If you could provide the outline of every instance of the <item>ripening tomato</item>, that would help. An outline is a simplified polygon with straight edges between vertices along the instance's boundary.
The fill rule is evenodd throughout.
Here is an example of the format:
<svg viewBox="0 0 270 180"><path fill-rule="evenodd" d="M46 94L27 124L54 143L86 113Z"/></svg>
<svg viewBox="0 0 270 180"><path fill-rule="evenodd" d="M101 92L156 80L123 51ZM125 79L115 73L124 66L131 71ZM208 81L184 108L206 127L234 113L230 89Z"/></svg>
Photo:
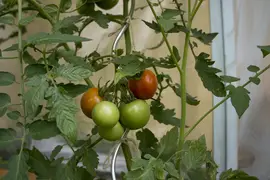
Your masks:
<svg viewBox="0 0 270 180"><path fill-rule="evenodd" d="M99 103L93 108L92 114L92 118L93 120L96 124L98 126L106 128L111 128L115 126L119 120L120 114L120 113L117 106L113 103L109 101L103 101Z"/></svg>
<svg viewBox="0 0 270 180"><path fill-rule="evenodd" d="M103 99L99 96L98 89L99 88L90 88L89 90L84 93L81 99L80 103L82 111L87 117L91 118L92 116L92 111L95 105L101 102L102 100Z"/></svg>
<svg viewBox="0 0 270 180"><path fill-rule="evenodd" d="M140 100L138 99L136 100L124 105L121 105L120 112L120 120L123 125L124 126L132 130L141 128L145 126L148 122L150 118L150 107L144 100Z"/></svg>
<svg viewBox="0 0 270 180"><path fill-rule="evenodd" d="M117 5L119 1L120 0L101 0L103 1L96 2L96 5L102 9L107 10L111 9Z"/></svg>
<svg viewBox="0 0 270 180"><path fill-rule="evenodd" d="M128 84L129 88L136 98L144 100L150 99L155 95L158 85L158 81L156 76L153 72L149 70L145 70L139 80L133 79L131 81L130 79Z"/></svg>
<svg viewBox="0 0 270 180"><path fill-rule="evenodd" d="M98 132L101 137L109 141L115 141L121 139L122 136L124 132L124 129L118 121L117 124L111 128L98 127Z"/></svg>
<svg viewBox="0 0 270 180"><path fill-rule="evenodd" d="M93 12L95 8L95 4L92 2L90 2L86 0L77 0L76 5L76 7L78 14L88 16L86 15L90 15Z"/></svg>

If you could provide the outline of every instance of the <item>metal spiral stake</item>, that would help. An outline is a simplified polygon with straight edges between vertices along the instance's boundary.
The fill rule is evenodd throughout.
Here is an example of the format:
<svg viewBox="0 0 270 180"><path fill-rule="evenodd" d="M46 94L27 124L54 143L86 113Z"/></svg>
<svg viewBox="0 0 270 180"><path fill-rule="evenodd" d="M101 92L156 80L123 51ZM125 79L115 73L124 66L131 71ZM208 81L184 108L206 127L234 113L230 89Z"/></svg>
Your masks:
<svg viewBox="0 0 270 180"><path fill-rule="evenodd" d="M133 15L135 7L135 0L131 0L131 5L130 9L129 14L126 18L125 22L122 27L120 31L114 41L112 48L112 55L113 55L117 54L115 53L119 42L122 37L123 36L125 32L128 28L130 24L130 21ZM117 180L116 177L115 167L118 153L122 143L122 141L120 141L117 145L114 151L113 156L111 162L111 175L113 180ZM126 129L121 139L127 138L126 137L127 135L129 131L130 130Z"/></svg>

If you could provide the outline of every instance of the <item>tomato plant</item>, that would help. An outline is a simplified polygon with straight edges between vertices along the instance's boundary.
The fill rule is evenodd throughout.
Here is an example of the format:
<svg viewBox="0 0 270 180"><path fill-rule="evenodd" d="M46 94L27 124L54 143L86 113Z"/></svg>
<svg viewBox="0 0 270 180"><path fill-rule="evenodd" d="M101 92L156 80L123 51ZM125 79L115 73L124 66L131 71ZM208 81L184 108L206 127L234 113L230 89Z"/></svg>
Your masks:
<svg viewBox="0 0 270 180"><path fill-rule="evenodd" d="M120 110L121 117L120 120L122 124L126 127L130 129L136 129L143 128L148 122L150 118L150 107L145 101L141 100L136 100L124 105L123 104Z"/></svg>
<svg viewBox="0 0 270 180"><path fill-rule="evenodd" d="M99 95L98 88L91 88L86 92L84 93L82 97L80 102L81 108L83 112L87 117L91 118L92 116L92 111L95 105L102 101L102 99Z"/></svg>
<svg viewBox="0 0 270 180"><path fill-rule="evenodd" d="M17 29L0 41L1 45L0 56L1 62L18 61L20 73L17 77L1 65L0 76L0 87L13 86L21 102L15 102L5 89L0 88L0 117L8 118L17 127L0 128L0 148L15 145L12 143L20 143L19 147L14 155L5 162L8 172L2 179L9 180L28 180L28 172L35 174L37 179L66 180L73 180L98 179L99 155L94 147L104 140L113 141L112 152L107 156L112 156L111 167L115 166L119 149L121 148L125 159L127 170L121 174L123 180L178 180L191 179L189 180L206 180L257 179L240 170L226 170L217 178L218 166L206 144L205 135L197 139L188 140L187 136L210 114L223 103L230 100L240 118L249 106L250 99L247 87L251 83L259 85L261 74L270 68L270 64L262 69L253 65L246 69L254 73L244 85L238 85L239 78L221 74L221 70L215 67L210 55L195 48L201 45L209 46L218 34L206 32L193 26L193 22L204 0L186 0L186 8L177 0L163 3L170 0L154 2L144 0L146 6L139 7L136 0L122 0L122 7L117 0L62 0L51 3L33 0L3 0L3 6L0 6L0 23L3 30L7 26ZM201 101L187 91L187 64L190 59L194 59L194 70L200 78L204 87L215 96L222 98L218 104L207 111L193 124L187 126L187 106L199 106ZM153 33L162 38L161 43L149 49L167 48L168 55L159 57L154 53L149 58L144 50L138 51L134 44L145 39L131 38L133 34L129 28L132 23L141 19L133 15L143 9L152 13L154 20L150 22L142 17L142 25L150 28ZM89 44L84 44L92 39L83 35L84 30L89 26L89 34L98 29L91 29L93 24L110 35L102 38L112 38L112 47L111 52L101 51L98 46L104 42L98 38L95 48L89 48ZM50 157L43 155L39 148L27 146L28 139L42 141L53 137L62 137L64 143L57 146L51 151ZM84 115L94 121L95 125L84 138L79 138L78 133L80 131L77 116L81 109ZM51 25L50 32L41 32L26 34L30 23L39 22L41 18ZM167 126L171 129L159 139L156 137L157 129L146 126L152 120ZM168 107L163 102L166 90L173 92L175 96L170 100L181 102L181 107ZM169 38L173 34L181 34L185 36L183 43L183 49L179 49L180 45L172 43ZM114 68L109 79L102 83L103 74L97 73L108 67ZM70 157L63 157L59 154L64 147L70 148L73 153ZM270 46L259 46L264 56L270 55ZM17 38L16 43L9 47L3 43L12 38ZM118 26L116 32L111 33L109 27L112 23ZM172 69L179 73L174 77L166 73ZM119 13L107 13L114 7L120 8ZM112 180L115 180L116 173L114 167L111 171ZM100 81L96 82L90 81L94 75ZM135 137L129 137L130 130L136 133ZM174 110L181 108L181 112L178 116ZM88 50L82 55L81 48ZM82 95L79 103L75 100ZM119 43L123 37L123 44ZM135 144L136 148L129 148Z"/></svg>
<svg viewBox="0 0 270 180"><path fill-rule="evenodd" d="M133 79L129 80L129 87L132 92L136 98L145 100L150 99L154 96L157 90L158 84L157 78L155 74L151 71L149 70L145 70L142 74L142 76L137 80L138 79Z"/></svg>

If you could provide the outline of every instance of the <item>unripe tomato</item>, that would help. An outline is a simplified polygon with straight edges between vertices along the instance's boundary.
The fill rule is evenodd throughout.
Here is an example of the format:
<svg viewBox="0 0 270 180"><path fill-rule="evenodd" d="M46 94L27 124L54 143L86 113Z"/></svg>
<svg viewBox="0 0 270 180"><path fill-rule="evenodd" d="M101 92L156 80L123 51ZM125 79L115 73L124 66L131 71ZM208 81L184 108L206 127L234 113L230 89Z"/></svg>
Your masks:
<svg viewBox="0 0 270 180"><path fill-rule="evenodd" d="M77 0L76 5L76 7L78 14L88 16L86 15L90 15L93 12L95 8L95 4L86 0Z"/></svg>
<svg viewBox="0 0 270 180"><path fill-rule="evenodd" d="M129 85L129 88L136 98L144 100L150 99L155 95L158 85L158 81L156 76L153 72L149 70L145 70L139 80L134 80L136 79L129 80L128 87Z"/></svg>
<svg viewBox="0 0 270 180"><path fill-rule="evenodd" d="M140 100L138 99L136 100L131 102L127 104L121 106L120 111L120 120L123 125L124 126L132 130L141 128L145 126L148 122L150 118L150 107L144 100Z"/></svg>
<svg viewBox="0 0 270 180"><path fill-rule="evenodd" d="M99 95L98 92L98 88L90 88L89 90L84 93L81 99L80 103L82 111L87 117L91 118L93 107L94 109L94 106L102 101L102 99Z"/></svg>
<svg viewBox="0 0 270 180"><path fill-rule="evenodd" d="M111 128L98 127L98 132L101 137L109 141L115 141L121 139L122 136L124 132L124 129L118 121L117 124Z"/></svg>
<svg viewBox="0 0 270 180"><path fill-rule="evenodd" d="M119 1L120 0L101 0L103 1L96 2L96 5L102 9L107 10L111 9L116 6Z"/></svg>
<svg viewBox="0 0 270 180"><path fill-rule="evenodd" d="M119 120L120 114L120 113L117 107L114 103L107 101L103 101L99 103L93 108L92 114L92 118L93 120L96 124L98 126L106 128L111 128L115 126Z"/></svg>

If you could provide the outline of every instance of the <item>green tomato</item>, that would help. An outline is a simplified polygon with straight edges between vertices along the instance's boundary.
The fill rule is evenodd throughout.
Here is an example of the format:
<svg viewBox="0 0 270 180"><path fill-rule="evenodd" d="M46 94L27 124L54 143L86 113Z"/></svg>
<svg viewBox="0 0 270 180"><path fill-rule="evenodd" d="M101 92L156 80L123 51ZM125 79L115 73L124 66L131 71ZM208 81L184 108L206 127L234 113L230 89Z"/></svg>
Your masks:
<svg viewBox="0 0 270 180"><path fill-rule="evenodd" d="M126 127L130 129L138 129L144 127L148 122L150 118L150 108L148 104L143 100L140 100L138 99L132 102L121 106L120 109L120 120L122 124Z"/></svg>
<svg viewBox="0 0 270 180"><path fill-rule="evenodd" d="M120 113L117 107L114 103L107 101L103 101L95 105L92 111L92 118L96 125L102 127L111 128L115 126L119 120L120 114Z"/></svg>
<svg viewBox="0 0 270 180"><path fill-rule="evenodd" d="M118 121L117 123L114 127L110 128L98 127L98 132L101 137L109 141L115 141L121 139L122 136L124 132L124 129Z"/></svg>
<svg viewBox="0 0 270 180"><path fill-rule="evenodd" d="M111 9L117 5L119 1L120 0L101 0L103 1L96 2L96 5L102 9L107 10Z"/></svg>
<svg viewBox="0 0 270 180"><path fill-rule="evenodd" d="M77 0L76 5L76 7L78 14L88 16L86 15L90 15L93 12L95 8L95 4L91 2L89 2L86 0Z"/></svg>

